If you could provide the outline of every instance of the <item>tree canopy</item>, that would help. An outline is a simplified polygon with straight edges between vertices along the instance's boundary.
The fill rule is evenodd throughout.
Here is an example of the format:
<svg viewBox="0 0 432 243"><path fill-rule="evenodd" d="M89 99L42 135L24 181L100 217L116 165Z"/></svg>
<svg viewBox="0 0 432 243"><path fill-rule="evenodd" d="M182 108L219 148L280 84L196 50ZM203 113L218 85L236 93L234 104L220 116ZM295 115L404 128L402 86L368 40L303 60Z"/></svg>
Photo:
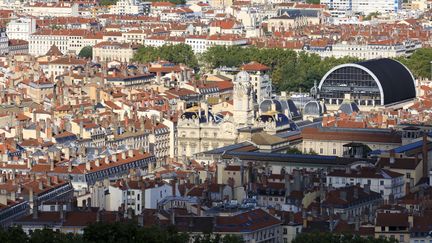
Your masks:
<svg viewBox="0 0 432 243"><path fill-rule="evenodd" d="M411 56L407 57L403 57L396 59L408 67L416 78L431 78L432 74L431 66L432 56L432 48L423 48L416 50Z"/></svg>
<svg viewBox="0 0 432 243"><path fill-rule="evenodd" d="M166 228L162 228L157 226L147 227L141 227L133 222L127 222L105 223L101 222L86 226L82 235L78 234L66 234L49 229L35 230L28 236L20 227L11 227L7 229L0 228L0 242L5 243L14 243L18 242L23 243L74 243L78 242L83 243L108 243L131 242L173 243L181 243L188 242L190 238L190 234L178 232L174 227L170 226ZM228 235L224 237L214 234L204 234L195 237L193 242L198 243L238 243L242 242L240 237Z"/></svg>
<svg viewBox="0 0 432 243"><path fill-rule="evenodd" d="M312 233L303 233L297 236L291 243L332 243L336 242L341 243L397 243L396 239L376 238L371 237L367 238L363 238L357 235L341 234L332 233L326 232L316 232Z"/></svg>
<svg viewBox="0 0 432 243"><path fill-rule="evenodd" d="M78 55L79 56L85 58L92 58L93 53L93 49L92 46L86 46L82 48Z"/></svg>
<svg viewBox="0 0 432 243"><path fill-rule="evenodd" d="M165 45L160 47L144 46L140 47L134 57L134 60L143 63L155 61L159 59L166 60L177 64L183 63L196 70L198 69L198 60L208 71L222 66L231 67L238 67L243 64L255 61L271 67L271 76L273 84L278 91L297 91L302 90L307 93L315 82L319 82L324 75L332 68L340 64L356 62L360 61L360 59L348 56L340 58L330 57L322 58L315 54L311 54L304 52L298 53L291 49L275 48L266 48L231 46L212 46L204 53L197 57L193 52L191 46L184 44L179 44L175 45ZM417 77L425 78L430 77L431 73L432 48L424 48L416 51L409 57L405 57L397 59L407 66L413 73Z"/></svg>
<svg viewBox="0 0 432 243"><path fill-rule="evenodd" d="M184 44L177 44L175 45L164 45L160 47L145 46L141 46L138 50L134 56L134 60L143 63L152 62L160 59L175 63L176 64L182 63L187 65L192 68L198 68L198 62L196 57L193 52L191 46Z"/></svg>
<svg viewBox="0 0 432 243"><path fill-rule="evenodd" d="M271 75L273 84L280 91L297 91L300 89L307 91L312 87L315 81L319 81L325 73L335 66L341 64L349 62L355 62L360 59L350 57L338 58L322 58L315 54L310 54L303 52L297 53L291 49L273 48L257 48L255 47L245 48L237 46L228 47L224 46L215 46L208 49L202 56L202 61L207 64L210 69L216 68L222 66L238 66L253 61L259 62L270 67L272 71Z"/></svg>
<svg viewBox="0 0 432 243"><path fill-rule="evenodd" d="M114 4L116 4L118 0L100 0L99 4L102 6L116 5Z"/></svg>

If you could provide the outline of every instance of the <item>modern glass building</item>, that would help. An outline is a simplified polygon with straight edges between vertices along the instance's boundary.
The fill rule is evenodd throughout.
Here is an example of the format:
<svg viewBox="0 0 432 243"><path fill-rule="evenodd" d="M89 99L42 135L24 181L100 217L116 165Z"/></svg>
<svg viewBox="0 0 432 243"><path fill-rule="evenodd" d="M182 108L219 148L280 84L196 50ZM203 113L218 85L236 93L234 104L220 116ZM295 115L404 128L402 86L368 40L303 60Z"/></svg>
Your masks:
<svg viewBox="0 0 432 243"><path fill-rule="evenodd" d="M361 106L385 106L410 100L416 97L416 91L415 80L408 68L399 62L391 59L383 58L385 59L375 59L357 63L343 64L335 67L325 74L321 80L318 87L319 91L319 96L326 104L333 105L340 105L344 99L345 95L349 94L352 101Z"/></svg>

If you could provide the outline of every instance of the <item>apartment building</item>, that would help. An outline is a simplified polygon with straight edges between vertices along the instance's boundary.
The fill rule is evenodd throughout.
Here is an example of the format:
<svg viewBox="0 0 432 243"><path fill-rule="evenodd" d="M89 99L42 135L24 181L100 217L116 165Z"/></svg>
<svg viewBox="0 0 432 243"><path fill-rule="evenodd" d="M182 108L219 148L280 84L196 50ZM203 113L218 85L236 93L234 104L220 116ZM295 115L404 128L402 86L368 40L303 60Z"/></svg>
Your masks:
<svg viewBox="0 0 432 243"><path fill-rule="evenodd" d="M36 32L36 19L32 18L22 17L24 18L15 19L11 20L7 25L6 32L9 38L12 39L17 39L22 40L29 41L30 37L30 35Z"/></svg>
<svg viewBox="0 0 432 243"><path fill-rule="evenodd" d="M345 170L335 170L327 174L326 179L326 184L331 187L338 188L344 187L348 185L358 185L363 188L370 188L371 191L378 193L386 200L393 198L399 198L405 195L404 186L404 175L399 173L384 169L378 169L366 167L359 167L353 169L349 168Z"/></svg>
<svg viewBox="0 0 432 243"><path fill-rule="evenodd" d="M139 47L136 45L126 43L122 43L111 41L104 41L106 42L101 42L97 44L93 47L93 59L95 60L108 62L112 61L129 62L133 58L134 54Z"/></svg>
<svg viewBox="0 0 432 243"><path fill-rule="evenodd" d="M32 2L22 7L22 12L28 15L38 17L75 17L79 16L79 11L77 3L63 2L57 2L59 3L51 2Z"/></svg>

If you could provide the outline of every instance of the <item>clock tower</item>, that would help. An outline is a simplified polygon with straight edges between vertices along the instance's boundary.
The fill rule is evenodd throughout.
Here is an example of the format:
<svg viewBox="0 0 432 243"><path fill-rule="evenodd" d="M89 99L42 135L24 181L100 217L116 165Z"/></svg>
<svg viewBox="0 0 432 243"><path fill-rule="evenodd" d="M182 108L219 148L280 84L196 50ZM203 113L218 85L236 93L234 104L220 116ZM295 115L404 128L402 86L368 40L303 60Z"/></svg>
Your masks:
<svg viewBox="0 0 432 243"><path fill-rule="evenodd" d="M236 76L234 82L233 98L234 112L233 116L234 118L234 122L240 125L249 125L253 124L254 120L254 105L256 102L254 99L254 91L249 73L244 71L240 71Z"/></svg>

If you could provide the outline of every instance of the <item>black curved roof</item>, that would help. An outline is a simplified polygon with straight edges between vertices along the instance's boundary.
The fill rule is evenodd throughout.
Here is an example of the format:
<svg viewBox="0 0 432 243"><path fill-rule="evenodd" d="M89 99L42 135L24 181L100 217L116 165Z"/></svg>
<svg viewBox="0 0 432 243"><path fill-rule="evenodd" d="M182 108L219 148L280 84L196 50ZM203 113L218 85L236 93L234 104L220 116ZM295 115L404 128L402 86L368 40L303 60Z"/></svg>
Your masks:
<svg viewBox="0 0 432 243"><path fill-rule="evenodd" d="M394 60L386 58L381 59L374 59L362 62L356 63L370 70L377 77L380 82L383 89L384 95L384 105L389 104L405 100L411 99L416 97L416 91L413 79L409 70L405 66L398 62Z"/></svg>

